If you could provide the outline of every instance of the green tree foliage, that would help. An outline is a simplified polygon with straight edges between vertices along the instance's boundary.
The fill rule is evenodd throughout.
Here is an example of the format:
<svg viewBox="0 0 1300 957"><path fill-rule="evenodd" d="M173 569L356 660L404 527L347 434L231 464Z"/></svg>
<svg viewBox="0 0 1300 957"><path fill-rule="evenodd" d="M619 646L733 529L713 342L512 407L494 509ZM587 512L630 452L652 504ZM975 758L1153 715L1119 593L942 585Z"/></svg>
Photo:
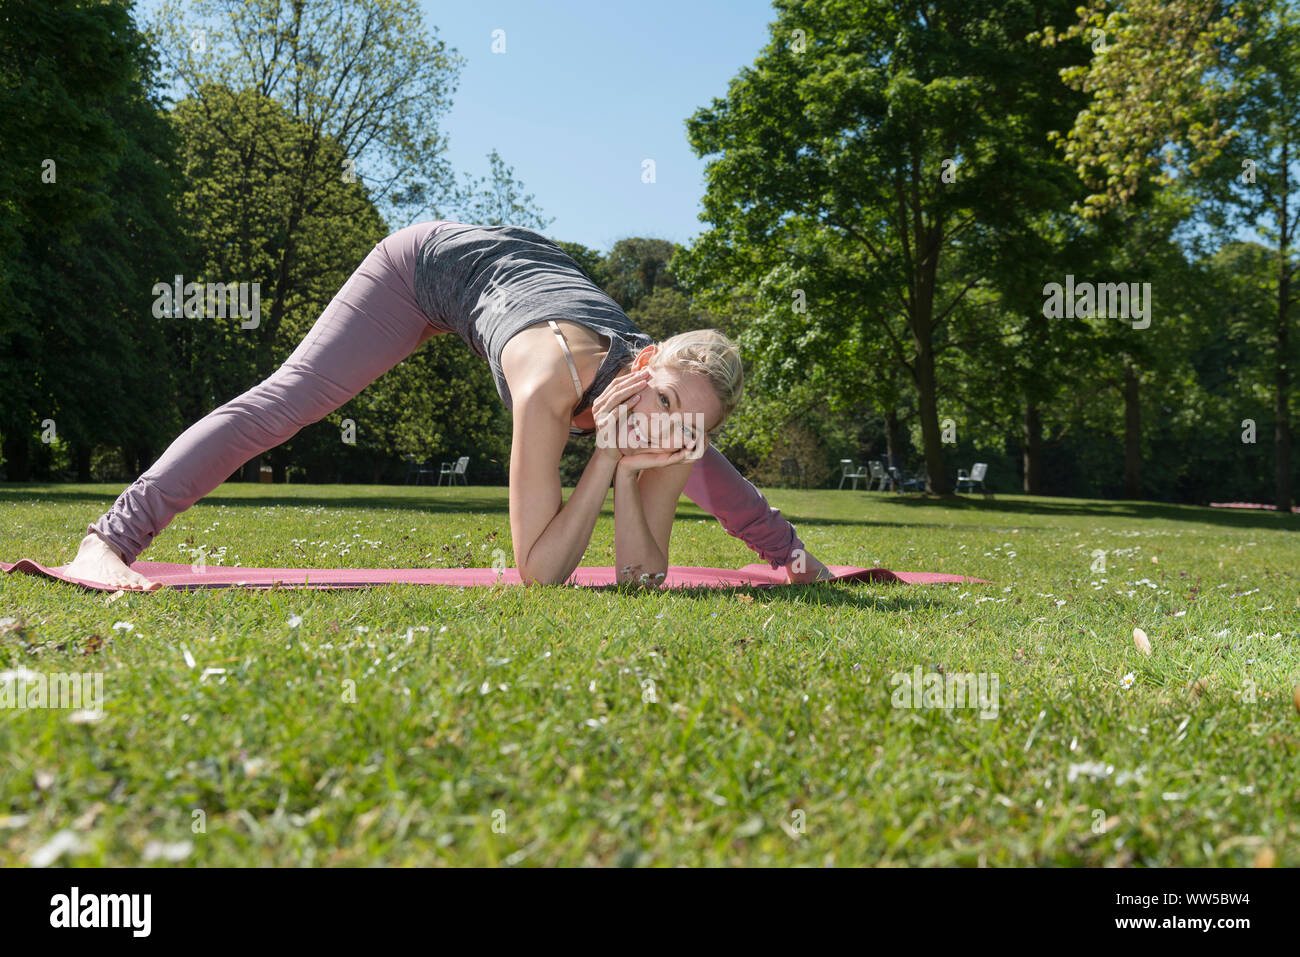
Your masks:
<svg viewBox="0 0 1300 957"><path fill-rule="evenodd" d="M171 425L168 409L169 370L159 362L162 340L148 313L156 269L170 270L185 242L177 227L173 209L174 167L166 124L158 114L157 67L127 3L9 0L0 11L0 207L0 381L5 382L0 421L9 478L48 473L57 454L82 478L88 478L93 448L107 444L145 450L165 436Z"/></svg>
<svg viewBox="0 0 1300 957"><path fill-rule="evenodd" d="M1046 56L1025 37L1069 12L1065 3L943 2L777 2L771 40L752 68L745 68L732 82L727 96L695 114L687 124L691 145L709 161L703 217L714 226L697 241L683 267L691 287L715 302L741 284L769 283L774 272L806 273L808 264L835 261L838 283L852 286L828 312L851 323L853 313L840 305L851 295L872 295L878 304L869 313L914 387L930 489L943 493L949 486L939 423L938 356L961 317L961 301L982 282L1003 237L1025 230L1055 195L1056 162L1045 149L1046 132L1061 118L1062 100L1051 96L1058 70L1078 54ZM770 332L763 328L746 338L751 347ZM817 295L836 295L822 283Z"/></svg>

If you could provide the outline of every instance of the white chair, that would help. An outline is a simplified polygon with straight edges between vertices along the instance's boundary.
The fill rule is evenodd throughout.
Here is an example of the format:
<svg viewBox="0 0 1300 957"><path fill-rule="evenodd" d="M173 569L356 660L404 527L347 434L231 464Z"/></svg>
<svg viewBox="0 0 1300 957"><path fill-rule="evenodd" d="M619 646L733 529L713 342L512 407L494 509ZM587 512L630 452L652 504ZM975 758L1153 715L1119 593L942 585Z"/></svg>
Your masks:
<svg viewBox="0 0 1300 957"><path fill-rule="evenodd" d="M469 456L462 456L454 463L445 462L441 463L438 482L440 486L443 476L447 476L450 484L455 484L456 477L459 477L462 483L467 485L466 470L469 460Z"/></svg>
<svg viewBox="0 0 1300 957"><path fill-rule="evenodd" d="M883 463L879 460L871 460L869 463L869 480L867 486L868 491L872 490L872 486L878 484L877 490L882 491L886 490L886 484L890 482L890 477L886 472Z"/></svg>
<svg viewBox="0 0 1300 957"><path fill-rule="evenodd" d="M842 476L838 487L842 489L844 480L852 480L853 484L851 489L856 490L856 483L858 479L864 479L869 478L869 474L864 468L856 466L851 459L840 459Z"/></svg>
<svg viewBox="0 0 1300 957"><path fill-rule="evenodd" d="M975 463L968 474L965 470L959 469L956 484L956 491L961 492L963 484L967 485L972 491L975 484L979 484L981 492L988 493L984 483L987 472L987 463Z"/></svg>

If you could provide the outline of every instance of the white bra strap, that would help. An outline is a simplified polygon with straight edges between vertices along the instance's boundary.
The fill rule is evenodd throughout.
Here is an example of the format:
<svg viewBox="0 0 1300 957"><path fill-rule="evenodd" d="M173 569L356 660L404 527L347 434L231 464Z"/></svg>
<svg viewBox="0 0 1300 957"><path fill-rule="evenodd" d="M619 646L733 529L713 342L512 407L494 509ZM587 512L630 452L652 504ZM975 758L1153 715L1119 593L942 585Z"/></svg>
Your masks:
<svg viewBox="0 0 1300 957"><path fill-rule="evenodd" d="M579 375L566 340L562 332L554 320L546 320L558 338L571 374L579 402L583 397L583 392Z"/></svg>

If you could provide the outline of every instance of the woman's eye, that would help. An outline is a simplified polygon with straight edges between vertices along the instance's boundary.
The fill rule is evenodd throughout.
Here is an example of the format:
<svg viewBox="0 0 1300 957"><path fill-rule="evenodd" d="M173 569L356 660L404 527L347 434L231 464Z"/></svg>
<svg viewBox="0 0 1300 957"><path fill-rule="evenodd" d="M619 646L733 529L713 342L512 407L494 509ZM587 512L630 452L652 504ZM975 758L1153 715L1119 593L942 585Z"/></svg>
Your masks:
<svg viewBox="0 0 1300 957"><path fill-rule="evenodd" d="M664 393L659 393L659 397L662 404L664 408L668 408L668 402Z"/></svg>

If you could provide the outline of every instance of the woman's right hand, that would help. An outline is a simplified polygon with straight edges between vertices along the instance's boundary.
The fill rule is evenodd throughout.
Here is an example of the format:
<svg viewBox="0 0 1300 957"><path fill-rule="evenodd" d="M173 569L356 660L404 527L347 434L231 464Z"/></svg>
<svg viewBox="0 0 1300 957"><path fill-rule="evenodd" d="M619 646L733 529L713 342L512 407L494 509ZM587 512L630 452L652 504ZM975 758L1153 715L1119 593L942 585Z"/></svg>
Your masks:
<svg viewBox="0 0 1300 957"><path fill-rule="evenodd" d="M616 378L592 403L593 418L595 423L597 452L616 462L625 454L619 443L623 439L619 429L619 409L624 408L628 413L639 403L641 395L649 380L649 371L643 368Z"/></svg>

